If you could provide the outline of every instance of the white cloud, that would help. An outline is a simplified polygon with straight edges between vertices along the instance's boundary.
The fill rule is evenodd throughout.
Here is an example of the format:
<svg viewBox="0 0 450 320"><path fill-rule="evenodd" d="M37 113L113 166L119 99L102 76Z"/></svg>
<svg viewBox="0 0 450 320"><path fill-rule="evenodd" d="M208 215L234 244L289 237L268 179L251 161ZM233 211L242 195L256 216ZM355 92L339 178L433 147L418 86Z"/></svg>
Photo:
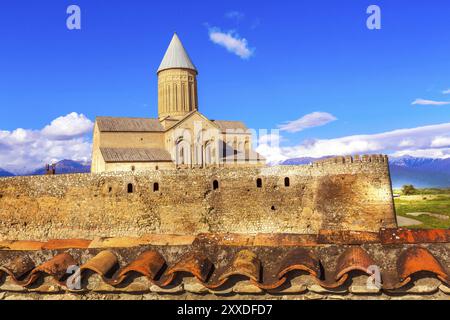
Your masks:
<svg viewBox="0 0 450 320"><path fill-rule="evenodd" d="M450 147L450 123L445 123L441 124L405 129L400 129L377 134L365 135L355 135L338 138L328 139L305 140L300 145L284 147L283 146L274 148L267 144L258 145L259 151L264 157L274 159L305 157L320 157L334 155L345 155L371 153L386 153L394 155L405 154L425 154L432 155L436 157L447 157L448 153L446 150Z"/></svg>
<svg viewBox="0 0 450 320"><path fill-rule="evenodd" d="M438 147L436 148L450 146L450 136L438 136L434 138L431 144L432 147Z"/></svg>
<svg viewBox="0 0 450 320"><path fill-rule="evenodd" d="M243 19L245 15L244 14L244 13L237 11L230 11L225 14L225 17L229 19L233 19L239 22L239 21Z"/></svg>
<svg viewBox="0 0 450 320"><path fill-rule="evenodd" d="M89 161L91 156L91 148L90 135L93 125L92 121L81 114L73 113L57 118L41 130L32 130L20 128L10 131L0 131L0 168L16 173L27 173L45 165L45 164L65 159L69 159L79 161Z"/></svg>
<svg viewBox="0 0 450 320"><path fill-rule="evenodd" d="M54 120L42 130L42 135L56 139L64 139L81 136L87 133L92 131L93 125L92 121L87 118L82 114L78 114L73 112L65 116L60 117Z"/></svg>
<svg viewBox="0 0 450 320"><path fill-rule="evenodd" d="M261 144L269 144L273 146L275 145L279 145L281 141L285 140L279 135L279 130L271 130L271 133L269 134L265 134L261 135L258 139L258 143Z"/></svg>
<svg viewBox="0 0 450 320"><path fill-rule="evenodd" d="M282 131L293 132L298 132L309 128L322 126L338 119L331 114L324 112L313 112L302 117L296 120L288 122L277 127Z"/></svg>
<svg viewBox="0 0 450 320"><path fill-rule="evenodd" d="M243 59L247 59L251 57L254 53L254 49L248 47L248 43L246 39L241 37L233 31L229 31L225 33L221 31L217 28L209 28L209 37L212 42L221 46L225 48L230 52L235 54Z"/></svg>
<svg viewBox="0 0 450 320"><path fill-rule="evenodd" d="M412 102L412 105L432 105L436 106L445 105L449 105L450 103L450 102L444 101L438 101L422 99L419 98Z"/></svg>
<svg viewBox="0 0 450 320"><path fill-rule="evenodd" d="M450 94L450 89L446 89L448 90L445 90L441 93L446 94Z"/></svg>
<svg viewBox="0 0 450 320"><path fill-rule="evenodd" d="M443 159L450 158L450 148L437 148L435 149L426 149L408 150L408 149L395 152L390 155L392 157L399 157L409 155L407 156L420 157L426 158Z"/></svg>
<svg viewBox="0 0 450 320"><path fill-rule="evenodd" d="M255 150L266 158L266 162L270 165L280 163L288 159L287 155L283 155L283 153L282 149L278 146L274 146L270 144L259 144Z"/></svg>

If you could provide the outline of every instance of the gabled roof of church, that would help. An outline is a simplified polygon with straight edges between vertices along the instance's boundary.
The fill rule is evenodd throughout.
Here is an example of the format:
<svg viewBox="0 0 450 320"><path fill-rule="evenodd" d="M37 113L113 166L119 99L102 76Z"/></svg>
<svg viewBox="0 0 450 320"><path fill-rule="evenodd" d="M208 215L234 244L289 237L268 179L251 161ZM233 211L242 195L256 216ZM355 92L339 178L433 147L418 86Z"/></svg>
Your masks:
<svg viewBox="0 0 450 320"><path fill-rule="evenodd" d="M168 69L177 68L189 69L193 70L197 72L197 70L186 51L177 34L175 33L171 41L157 72Z"/></svg>
<svg viewBox="0 0 450 320"><path fill-rule="evenodd" d="M139 118L117 117L97 117L96 120L98 127L101 132L162 132L165 130L158 119L152 118Z"/></svg>
<svg viewBox="0 0 450 320"><path fill-rule="evenodd" d="M105 161L106 162L146 162L169 161L173 161L168 151L164 149L158 148L107 148L101 147L100 150Z"/></svg>
<svg viewBox="0 0 450 320"><path fill-rule="evenodd" d="M237 130L242 130L245 132L246 132L248 128L247 127L243 122L239 121L218 120L217 120L210 120L214 123L219 126L219 127L224 133L228 130L234 130L239 129Z"/></svg>

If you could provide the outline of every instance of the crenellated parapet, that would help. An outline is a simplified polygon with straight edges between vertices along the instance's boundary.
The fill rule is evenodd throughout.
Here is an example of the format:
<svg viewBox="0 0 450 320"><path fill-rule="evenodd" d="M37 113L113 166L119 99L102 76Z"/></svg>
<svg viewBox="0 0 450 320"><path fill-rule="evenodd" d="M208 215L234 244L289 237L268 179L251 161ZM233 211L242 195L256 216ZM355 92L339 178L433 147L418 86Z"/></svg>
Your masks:
<svg viewBox="0 0 450 320"><path fill-rule="evenodd" d="M341 156L334 157L318 160L312 163L312 166L317 167L321 167L331 165L342 164L365 163L388 163L388 156L381 154L369 154L371 155L366 154L366 155Z"/></svg>

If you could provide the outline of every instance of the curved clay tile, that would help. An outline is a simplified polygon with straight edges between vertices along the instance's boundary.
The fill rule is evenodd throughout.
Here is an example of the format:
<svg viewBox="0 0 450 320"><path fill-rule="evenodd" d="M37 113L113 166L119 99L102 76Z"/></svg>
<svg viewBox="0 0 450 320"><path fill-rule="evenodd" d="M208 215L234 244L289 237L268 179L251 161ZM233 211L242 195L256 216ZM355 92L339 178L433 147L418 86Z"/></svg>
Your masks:
<svg viewBox="0 0 450 320"><path fill-rule="evenodd" d="M255 281L251 279L250 282L254 285L261 289L267 290L271 290L276 289L283 285L287 280L287 277L284 277L280 279L279 280L272 283L262 283Z"/></svg>
<svg viewBox="0 0 450 320"><path fill-rule="evenodd" d="M107 273L116 265L118 264L118 260L115 254L108 250L104 250L99 253L80 267L80 271L90 270L100 275L104 278Z"/></svg>
<svg viewBox="0 0 450 320"><path fill-rule="evenodd" d="M16 284L19 280L21 278L29 272L35 268L35 264L28 255L23 255L25 256L19 256L12 260L7 264L5 265L0 267L0 274L3 272L9 275L13 280Z"/></svg>
<svg viewBox="0 0 450 320"><path fill-rule="evenodd" d="M314 278L317 283L324 288L333 289L337 288L341 286L346 282L349 277L349 272L357 270L361 271L369 275L373 274L368 270L370 266L375 265L374 261L368 254L365 250L358 246L354 246L349 248L341 254L338 258L334 273L326 272L326 276L325 279Z"/></svg>
<svg viewBox="0 0 450 320"><path fill-rule="evenodd" d="M156 251L150 250L142 253L133 261L125 267L119 271L118 275L113 281L114 284L120 284L126 277L128 273L132 272L136 272L146 276L149 280L153 280L161 270L165 264L165 260L160 253Z"/></svg>
<svg viewBox="0 0 450 320"><path fill-rule="evenodd" d="M63 277L67 275L69 267L78 265L77 263L69 253L62 253L57 255L50 260L42 264L36 268L32 270L28 278L20 283L23 286L28 286L35 282L40 276L43 273L50 275L59 282Z"/></svg>
<svg viewBox="0 0 450 320"><path fill-rule="evenodd" d="M173 266L169 268L165 275L166 276L174 278L175 274L178 272L187 272L195 276L198 280L202 282L206 282L208 277L212 271L213 265L211 261L203 254L199 252L190 252L185 255ZM169 283L168 280L163 281L165 286Z"/></svg>
<svg viewBox="0 0 450 320"><path fill-rule="evenodd" d="M248 250L240 250L237 254L231 264L221 276L219 277L219 281L223 281L229 278L234 275L243 275L256 282L259 282L260 278L261 267L261 263L256 254Z"/></svg>
<svg viewBox="0 0 450 320"><path fill-rule="evenodd" d="M277 275L279 279L283 278L290 272L294 270L301 270L307 272L315 277L320 278L321 270L320 262L313 253L308 250L301 248L297 248L288 252L281 262Z"/></svg>
<svg viewBox="0 0 450 320"><path fill-rule="evenodd" d="M373 260L365 250L358 246L359 247L352 247L348 248L345 252L340 255L338 259L335 271L335 278L334 280L338 281L342 277L352 271L357 270L361 271L369 275L373 275L368 270L370 266L376 265L375 261Z"/></svg>
<svg viewBox="0 0 450 320"><path fill-rule="evenodd" d="M397 264L397 270L400 282L401 282L400 286L404 285L410 281L412 275L418 272L425 271L430 272L436 275L439 279L447 284L450 284L450 276L444 268L436 258L432 255L430 251L425 248L416 246L408 249L401 253L398 259Z"/></svg>

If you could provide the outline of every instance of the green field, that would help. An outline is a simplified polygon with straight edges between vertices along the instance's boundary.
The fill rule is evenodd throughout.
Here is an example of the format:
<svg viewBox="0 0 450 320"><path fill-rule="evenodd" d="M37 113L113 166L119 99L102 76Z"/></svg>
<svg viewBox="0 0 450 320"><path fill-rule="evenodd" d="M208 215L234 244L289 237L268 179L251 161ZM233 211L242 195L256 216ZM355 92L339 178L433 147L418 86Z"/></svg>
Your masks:
<svg viewBox="0 0 450 320"><path fill-rule="evenodd" d="M401 196L394 198L397 215L403 217L413 219L421 222L423 224L417 225L405 225L409 228L450 228L450 189L417 189L412 195L406 195L402 194L401 190L394 190L394 194L398 194Z"/></svg>

